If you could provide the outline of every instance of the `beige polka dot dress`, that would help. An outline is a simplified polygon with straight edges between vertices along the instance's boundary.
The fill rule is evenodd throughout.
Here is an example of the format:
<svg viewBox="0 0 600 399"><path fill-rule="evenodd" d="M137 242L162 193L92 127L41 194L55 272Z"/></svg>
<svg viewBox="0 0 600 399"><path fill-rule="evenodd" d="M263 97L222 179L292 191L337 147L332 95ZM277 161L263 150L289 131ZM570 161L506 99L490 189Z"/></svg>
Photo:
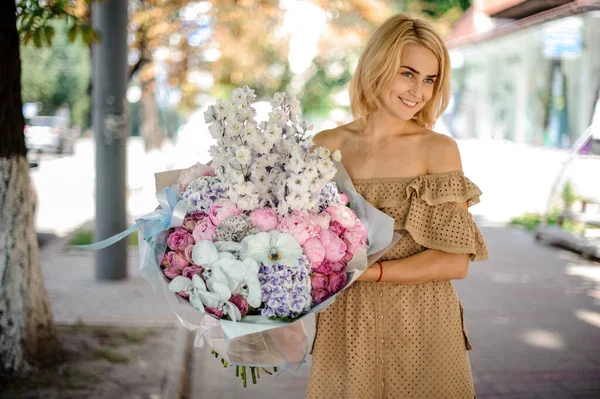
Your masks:
<svg viewBox="0 0 600 399"><path fill-rule="evenodd" d="M317 332L312 350L313 362L306 398L315 399L380 399L451 399L475 398L468 352L471 348L464 323L462 307L450 281L438 281L415 285L358 281L345 291L323 312L317 315ZM468 211L454 204L464 202L471 206L478 202L481 191L460 171L407 178L385 178L354 181L356 190L369 202L395 219L395 230L404 235L399 243L384 256L382 260L398 259L416 254L429 248L454 253L468 253L474 261L487 259L488 254L484 239Z"/></svg>

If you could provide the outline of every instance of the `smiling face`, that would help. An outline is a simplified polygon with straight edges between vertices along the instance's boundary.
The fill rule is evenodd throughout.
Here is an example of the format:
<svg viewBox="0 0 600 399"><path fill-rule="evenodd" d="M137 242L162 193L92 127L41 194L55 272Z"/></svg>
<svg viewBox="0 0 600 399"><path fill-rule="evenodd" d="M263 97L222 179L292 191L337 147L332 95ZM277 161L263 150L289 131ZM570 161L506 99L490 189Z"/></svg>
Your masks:
<svg viewBox="0 0 600 399"><path fill-rule="evenodd" d="M383 88L379 100L382 106L382 110L402 120L409 120L413 118L415 114L421 110L433 95L439 68L439 63L435 54L427 48L418 44L406 44L402 50L400 66L398 72L393 80L388 86Z"/></svg>

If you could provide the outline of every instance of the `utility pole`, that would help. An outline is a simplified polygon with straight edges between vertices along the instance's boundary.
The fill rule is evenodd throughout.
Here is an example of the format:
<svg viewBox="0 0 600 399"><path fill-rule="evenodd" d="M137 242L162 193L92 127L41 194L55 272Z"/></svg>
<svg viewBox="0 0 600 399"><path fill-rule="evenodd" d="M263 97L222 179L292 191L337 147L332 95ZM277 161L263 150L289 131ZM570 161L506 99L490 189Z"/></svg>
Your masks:
<svg viewBox="0 0 600 399"><path fill-rule="evenodd" d="M93 125L96 147L96 241L102 240L127 229L126 198L126 146L129 130L125 97L127 85L127 58L128 48L127 44L128 0L105 0L92 3L92 24L94 29L100 33L102 39L92 46L93 72ZM95 273L97 280L115 280L127 278L127 240L122 240L96 252Z"/></svg>

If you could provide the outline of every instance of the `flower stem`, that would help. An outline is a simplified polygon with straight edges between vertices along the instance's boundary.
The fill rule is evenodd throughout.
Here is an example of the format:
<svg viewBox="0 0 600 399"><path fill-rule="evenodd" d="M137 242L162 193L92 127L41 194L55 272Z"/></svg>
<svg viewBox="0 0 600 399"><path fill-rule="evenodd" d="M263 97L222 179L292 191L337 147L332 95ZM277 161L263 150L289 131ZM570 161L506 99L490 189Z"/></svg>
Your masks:
<svg viewBox="0 0 600 399"><path fill-rule="evenodd" d="M253 384L256 384L257 383L256 378L255 367L251 367L251 372Z"/></svg>
<svg viewBox="0 0 600 399"><path fill-rule="evenodd" d="M242 366L242 375L243 387L245 388L247 387L246 372L246 367L244 366Z"/></svg>
<svg viewBox="0 0 600 399"><path fill-rule="evenodd" d="M240 366L238 365L236 365L236 377L239 377L240 371Z"/></svg>

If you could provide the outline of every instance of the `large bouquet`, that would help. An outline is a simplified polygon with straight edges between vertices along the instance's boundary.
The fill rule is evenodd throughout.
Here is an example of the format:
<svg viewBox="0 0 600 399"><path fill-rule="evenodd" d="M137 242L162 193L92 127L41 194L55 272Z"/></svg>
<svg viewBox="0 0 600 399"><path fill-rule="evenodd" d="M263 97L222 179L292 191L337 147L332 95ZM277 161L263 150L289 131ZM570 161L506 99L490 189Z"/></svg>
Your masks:
<svg viewBox="0 0 600 399"><path fill-rule="evenodd" d="M255 98L254 92L245 87L234 90L231 103L220 100L204 114L216 144L210 150L212 161L210 165L199 164L178 173L177 181L171 181L157 194L161 208L137 221L141 234L142 272L154 285L160 272L178 301L204 315L199 322L191 317L177 313L184 324L198 332L197 343L207 342L225 365L233 364L246 385L245 367L250 365L253 381L258 367L299 367L306 357L308 340L300 318L323 309L371 264L398 240L393 238L393 219L375 209L356 193L340 162L341 154L322 147L315 148L308 123L299 119L300 106L298 101L282 93L275 94L268 120L258 123L254 118L256 113L251 105Z"/></svg>

